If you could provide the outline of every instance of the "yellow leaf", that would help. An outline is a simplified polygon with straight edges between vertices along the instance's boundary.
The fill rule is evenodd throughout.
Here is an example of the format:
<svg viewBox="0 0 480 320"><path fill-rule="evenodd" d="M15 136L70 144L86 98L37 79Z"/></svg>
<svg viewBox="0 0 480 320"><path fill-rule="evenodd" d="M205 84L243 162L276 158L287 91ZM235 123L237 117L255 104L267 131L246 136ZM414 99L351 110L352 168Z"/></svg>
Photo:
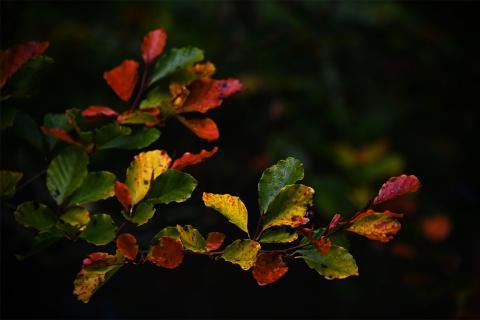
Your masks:
<svg viewBox="0 0 480 320"><path fill-rule="evenodd" d="M206 206L214 209L226 217L229 221L237 226L248 234L248 212L243 202L238 197L227 194L220 195L222 194L203 193L203 197L202 198Z"/></svg>

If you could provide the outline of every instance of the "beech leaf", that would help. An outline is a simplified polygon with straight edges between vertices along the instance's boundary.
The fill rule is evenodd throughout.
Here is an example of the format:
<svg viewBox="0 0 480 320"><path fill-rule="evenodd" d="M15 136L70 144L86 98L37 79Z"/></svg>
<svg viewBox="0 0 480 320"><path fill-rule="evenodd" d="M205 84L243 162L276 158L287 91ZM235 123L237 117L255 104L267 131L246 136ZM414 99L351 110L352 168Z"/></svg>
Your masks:
<svg viewBox="0 0 480 320"><path fill-rule="evenodd" d="M283 227L281 228L275 228L267 230L261 237L259 241L263 243L289 243L294 241L298 239L298 235L295 231L291 231L287 228Z"/></svg>
<svg viewBox="0 0 480 320"><path fill-rule="evenodd" d="M117 248L127 259L134 260L137 255L139 249L136 238L131 234L129 233L124 233L120 235L119 235L116 240L116 246Z"/></svg>
<svg viewBox="0 0 480 320"><path fill-rule="evenodd" d="M71 226L79 230L83 230L83 226L84 227L89 223L90 219L90 214L88 210L82 207L75 207L68 209L65 213L60 216L60 220L61 220Z"/></svg>
<svg viewBox="0 0 480 320"><path fill-rule="evenodd" d="M129 128L124 126L120 126L116 124L108 124L95 130L95 134L97 147L100 150L116 148L123 149L141 149L147 147L158 139L161 133L157 128L148 128L144 127L138 130L133 131Z"/></svg>
<svg viewBox="0 0 480 320"><path fill-rule="evenodd" d="M17 222L27 227L32 227L40 231L45 231L50 229L56 225L57 218L53 211L48 207L42 204L36 205L33 201L21 203L16 209L14 215Z"/></svg>
<svg viewBox="0 0 480 320"><path fill-rule="evenodd" d="M218 232L211 232L207 234L207 238L205 244L205 245L208 251L211 251L216 250L221 247L223 243L225 238L225 234Z"/></svg>
<svg viewBox="0 0 480 320"><path fill-rule="evenodd" d="M82 111L82 116L86 118L107 117L113 117L118 115L118 113L114 110L108 107L103 106L99 105L95 105L89 107Z"/></svg>
<svg viewBox="0 0 480 320"><path fill-rule="evenodd" d="M109 172L105 171L99 172L89 172L81 185L69 198L66 205L68 206L75 205L79 205L100 200L106 199L111 197L115 195L114 189L115 179L115 175Z"/></svg>
<svg viewBox="0 0 480 320"><path fill-rule="evenodd" d="M141 45L142 57L146 64L150 64L152 61L162 53L166 43L167 33L162 29L156 29L146 34L143 40L142 47Z"/></svg>
<svg viewBox="0 0 480 320"><path fill-rule="evenodd" d="M185 249L195 252L202 253L207 251L204 237L201 234L198 230L189 225L183 227L177 224L177 230L179 234L179 237Z"/></svg>
<svg viewBox="0 0 480 320"><path fill-rule="evenodd" d="M162 236L164 237L159 238L158 242L150 248L148 255L148 260L158 266L163 267L169 269L173 269L177 267L181 264L183 260L184 254L182 243L179 239L174 238L166 236Z"/></svg>
<svg viewBox="0 0 480 320"><path fill-rule="evenodd" d="M259 243L255 241L247 239L242 240L238 239L226 247L224 252L221 257L226 261L239 265L243 270L247 270L254 266L256 261L257 255L261 247Z"/></svg>
<svg viewBox="0 0 480 320"><path fill-rule="evenodd" d="M401 227L400 222L395 218L400 218L404 215L393 213L389 211L381 212L376 212L372 209L357 214L350 222L352 223L346 230L353 232L366 237L372 240L376 240L382 242L389 242L397 234Z"/></svg>
<svg viewBox="0 0 480 320"><path fill-rule="evenodd" d="M129 221L138 225L138 226L142 225L146 223L152 218L156 211L152 203L148 202L149 201L144 201L139 204L135 209L133 216L129 216L128 213L124 214L124 217Z"/></svg>
<svg viewBox="0 0 480 320"><path fill-rule="evenodd" d="M164 228L154 236L151 242L153 244L157 243L160 238L165 236L175 238L180 238L180 235L177 229L177 227L169 226Z"/></svg>
<svg viewBox="0 0 480 320"><path fill-rule="evenodd" d="M284 262L281 254L275 253L262 253L258 255L252 273L255 279L260 286L263 286L275 282L285 275L288 270L287 266Z"/></svg>
<svg viewBox="0 0 480 320"><path fill-rule="evenodd" d="M114 223L110 215L106 214L95 214L97 215L92 215L90 221L83 232L78 236L83 239L84 239L90 243L97 245L104 245L108 243L114 239L116 235Z"/></svg>
<svg viewBox="0 0 480 320"><path fill-rule="evenodd" d="M171 74L180 68L191 66L193 63L198 62L204 59L203 51L197 48L193 47L187 47L183 48L177 48L171 49L168 53L164 54L159 58L151 73L150 85L151 84Z"/></svg>
<svg viewBox="0 0 480 320"><path fill-rule="evenodd" d="M168 169L154 180L146 197L147 201L157 204L161 203L166 204L173 202L181 203L187 200L191 195L198 183L197 180L190 175L173 169Z"/></svg>
<svg viewBox="0 0 480 320"><path fill-rule="evenodd" d="M219 148L215 147L210 151L208 151L204 149L202 149L199 153L193 154L189 152L184 153L181 157L177 159L173 162L172 169L181 170L182 170L186 167L198 164L213 156L218 150L218 149Z"/></svg>
<svg viewBox="0 0 480 320"><path fill-rule="evenodd" d="M216 141L219 137L219 133L218 128L216 124L213 120L209 118L197 119L187 119L178 115L177 117L178 120L189 129L196 135L201 138L208 141Z"/></svg>
<svg viewBox="0 0 480 320"><path fill-rule="evenodd" d="M131 60L125 60L118 66L109 71L104 72L104 78L116 94L124 101L128 101L132 95L134 89L137 81L138 75L138 69L139 65L137 61Z"/></svg>
<svg viewBox="0 0 480 320"><path fill-rule="evenodd" d="M202 199L205 205L217 211L226 217L229 221L237 226L242 230L248 234L248 213L247 209L241 199L238 197L227 194L221 194L203 193Z"/></svg>
<svg viewBox="0 0 480 320"><path fill-rule="evenodd" d="M383 184L377 196L374 198L373 203L375 205L391 200L407 193L412 193L418 191L421 185L417 177L413 175L400 175L402 176L393 177Z"/></svg>
<svg viewBox="0 0 480 320"><path fill-rule="evenodd" d="M115 195L117 199L122 205L125 211L128 212L130 211L130 207L132 203L132 198L127 185L119 181L116 181L115 184L114 189Z"/></svg>
<svg viewBox="0 0 480 320"><path fill-rule="evenodd" d="M17 184L21 179L23 175L24 174L20 172L8 171L1 170L0 173L0 194L1 198L12 198L15 193Z"/></svg>

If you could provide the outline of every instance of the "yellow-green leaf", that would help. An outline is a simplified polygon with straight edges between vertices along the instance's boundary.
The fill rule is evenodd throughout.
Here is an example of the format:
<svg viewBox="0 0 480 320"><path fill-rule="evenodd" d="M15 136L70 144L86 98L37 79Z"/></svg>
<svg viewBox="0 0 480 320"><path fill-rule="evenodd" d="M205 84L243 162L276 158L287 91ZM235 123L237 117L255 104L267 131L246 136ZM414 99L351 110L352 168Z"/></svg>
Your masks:
<svg viewBox="0 0 480 320"><path fill-rule="evenodd" d="M25 202L19 205L14 213L16 221L27 227L32 227L40 231L45 231L51 229L55 225L57 221L57 217L50 208L42 204L37 205L33 202Z"/></svg>
<svg viewBox="0 0 480 320"><path fill-rule="evenodd" d="M62 221L77 229L81 229L82 228L88 224L90 220L90 214L88 210L82 207L73 207L66 211L60 218Z"/></svg>
<svg viewBox="0 0 480 320"><path fill-rule="evenodd" d="M195 252L200 252L200 253L208 251L205 245L205 240L198 230L189 225L183 227L177 224L177 230L179 234L180 239L185 249Z"/></svg>
<svg viewBox="0 0 480 320"><path fill-rule="evenodd" d="M67 202L67 206L74 205L79 205L100 200L106 199L113 196L114 194L115 175L109 172L105 171L99 172L89 172L83 182L81 186L70 196Z"/></svg>
<svg viewBox="0 0 480 320"><path fill-rule="evenodd" d="M259 241L263 243L289 243L294 241L298 239L298 235L294 230L293 232L289 230L290 229L283 227L285 228L276 228L268 230L263 234Z"/></svg>
<svg viewBox="0 0 480 320"><path fill-rule="evenodd" d="M255 241L247 239L242 240L238 239L226 247L222 257L224 260L232 263L237 264L244 270L250 269L255 264L257 255L261 247L259 243Z"/></svg>
<svg viewBox="0 0 480 320"><path fill-rule="evenodd" d="M237 226L248 234L248 212L243 202L238 197L227 194L220 194L204 193L202 198L206 206L212 208L220 213L226 217L229 221Z"/></svg>
<svg viewBox="0 0 480 320"><path fill-rule="evenodd" d="M114 239L116 235L114 223L110 215L106 214L96 214L91 217L90 221L83 232L78 236L95 245L104 245L108 243Z"/></svg>

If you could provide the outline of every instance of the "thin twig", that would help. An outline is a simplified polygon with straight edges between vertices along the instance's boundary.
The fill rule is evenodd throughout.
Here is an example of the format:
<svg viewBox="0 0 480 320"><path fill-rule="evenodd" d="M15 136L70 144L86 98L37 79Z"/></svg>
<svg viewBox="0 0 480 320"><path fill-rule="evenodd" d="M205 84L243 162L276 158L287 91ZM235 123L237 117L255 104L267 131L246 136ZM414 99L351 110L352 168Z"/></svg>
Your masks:
<svg viewBox="0 0 480 320"><path fill-rule="evenodd" d="M16 188L16 192L18 192L23 189L30 184L40 177L46 173L47 169L44 169L26 181L18 187Z"/></svg>
<svg viewBox="0 0 480 320"><path fill-rule="evenodd" d="M145 65L145 68L142 77L140 86L134 101L130 109L131 110L132 110L136 109L139 104L141 99L143 95L145 90L145 86L147 78L148 71L149 65L147 62Z"/></svg>

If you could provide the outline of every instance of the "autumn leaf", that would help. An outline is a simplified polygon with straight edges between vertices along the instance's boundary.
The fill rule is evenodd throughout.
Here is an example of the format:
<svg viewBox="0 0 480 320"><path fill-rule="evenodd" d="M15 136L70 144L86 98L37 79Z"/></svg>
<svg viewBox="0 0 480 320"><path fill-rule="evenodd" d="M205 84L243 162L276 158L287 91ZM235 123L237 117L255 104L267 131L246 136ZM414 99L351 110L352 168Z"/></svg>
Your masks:
<svg viewBox="0 0 480 320"><path fill-rule="evenodd" d="M211 232L207 234L207 238L205 244L205 245L208 251L211 251L216 250L221 247L223 243L225 238L225 234L218 232Z"/></svg>
<svg viewBox="0 0 480 320"><path fill-rule="evenodd" d="M242 240L238 239L226 247L224 252L221 257L226 261L239 265L243 270L247 270L254 266L256 261L257 255L261 247L259 243L255 241L247 239Z"/></svg>
<svg viewBox="0 0 480 320"><path fill-rule="evenodd" d="M219 148L215 147L210 151L208 151L204 149L202 149L199 153L193 154L189 152L184 153L181 157L177 159L173 162L172 169L181 170L182 170L186 167L198 164L213 156L218 150L218 149Z"/></svg>
<svg viewBox="0 0 480 320"><path fill-rule="evenodd" d="M227 194L219 194L205 193L204 191L202 199L206 207L210 207L225 216L229 221L237 226L242 230L248 234L248 213L247 209L244 204L239 197L234 196Z"/></svg>
<svg viewBox="0 0 480 320"><path fill-rule="evenodd" d="M160 123L160 119L156 118L159 112L159 109L146 109L143 111L128 111L122 114L118 115L117 120L118 124L143 124L147 126L154 126ZM153 110L157 111L156 113L148 112L146 110Z"/></svg>
<svg viewBox="0 0 480 320"><path fill-rule="evenodd" d="M118 113L114 110L108 107L98 105L94 105L89 107L82 111L82 116L86 118L107 117L113 117L118 115Z"/></svg>
<svg viewBox="0 0 480 320"><path fill-rule="evenodd" d="M173 269L177 267L182 263L184 255L183 247L181 241L178 239L167 236L164 236L159 238L158 242L153 246L150 249L147 257L149 261L160 267L163 267L169 269Z"/></svg>
<svg viewBox="0 0 480 320"><path fill-rule="evenodd" d="M353 232L366 237L372 240L376 240L382 242L388 242L397 234L401 227L400 222L395 218L401 218L403 215L390 212L391 211L380 212L376 212L370 209L357 215L351 219L351 225L346 230Z"/></svg>
<svg viewBox="0 0 480 320"><path fill-rule="evenodd" d="M46 135L48 135L56 138L70 144L82 147L83 149L83 145L79 142L74 139L69 133L62 129L58 128L53 128L41 127L42 132Z"/></svg>
<svg viewBox="0 0 480 320"><path fill-rule="evenodd" d="M32 41L19 44L5 50L0 51L0 89L4 86L7 80L11 78L25 63L34 57L42 55L49 46L49 42L34 42Z"/></svg>
<svg viewBox="0 0 480 320"><path fill-rule="evenodd" d="M187 119L178 115L177 118L178 120L189 129L196 135L201 138L208 141L213 141L219 139L219 132L216 124L213 120L209 118L197 119Z"/></svg>
<svg viewBox="0 0 480 320"><path fill-rule="evenodd" d="M258 255L252 273L255 279L260 286L263 286L275 282L285 275L288 270L287 266L284 262L281 254L275 253L262 253Z"/></svg>
<svg viewBox="0 0 480 320"><path fill-rule="evenodd" d="M139 248L137 244L136 238L133 235L129 233L124 233L120 235L119 235L116 240L116 246L117 248L127 259L134 260L138 252Z"/></svg>
<svg viewBox="0 0 480 320"><path fill-rule="evenodd" d="M132 95L134 89L137 81L138 75L138 69L139 65L137 61L131 60L125 60L118 66L109 71L104 72L104 78L116 94L124 101L128 101Z"/></svg>
<svg viewBox="0 0 480 320"><path fill-rule="evenodd" d="M319 252L324 254L328 252L330 249L332 245L332 241L328 238L324 236L321 236L317 239L312 239L311 242L312 244Z"/></svg>
<svg viewBox="0 0 480 320"><path fill-rule="evenodd" d="M412 193L418 191L421 185L417 177L413 175L400 175L402 176L393 177L383 184L377 196L373 199L373 204L377 205L393 199L408 193Z"/></svg>
<svg viewBox="0 0 480 320"><path fill-rule="evenodd" d="M202 253L207 251L205 240L198 230L189 225L183 227L177 224L177 230L179 234L179 237L185 249L195 252Z"/></svg>
<svg viewBox="0 0 480 320"><path fill-rule="evenodd" d="M260 242L265 243L289 243L294 241L298 239L298 235L297 233L293 231L294 232L289 231L289 229L285 227L281 227L283 228L273 228L268 230L263 234L259 240Z"/></svg>
<svg viewBox="0 0 480 320"><path fill-rule="evenodd" d="M126 212L129 212L131 204L132 204L132 198L129 190L127 185L119 181L116 181L115 184L114 189L115 195L117 199L122 205Z"/></svg>
<svg viewBox="0 0 480 320"><path fill-rule="evenodd" d="M146 34L143 41L141 48L142 53L142 57L146 64L149 64L157 57L162 53L165 46L167 36L166 32L162 29L156 29Z"/></svg>

